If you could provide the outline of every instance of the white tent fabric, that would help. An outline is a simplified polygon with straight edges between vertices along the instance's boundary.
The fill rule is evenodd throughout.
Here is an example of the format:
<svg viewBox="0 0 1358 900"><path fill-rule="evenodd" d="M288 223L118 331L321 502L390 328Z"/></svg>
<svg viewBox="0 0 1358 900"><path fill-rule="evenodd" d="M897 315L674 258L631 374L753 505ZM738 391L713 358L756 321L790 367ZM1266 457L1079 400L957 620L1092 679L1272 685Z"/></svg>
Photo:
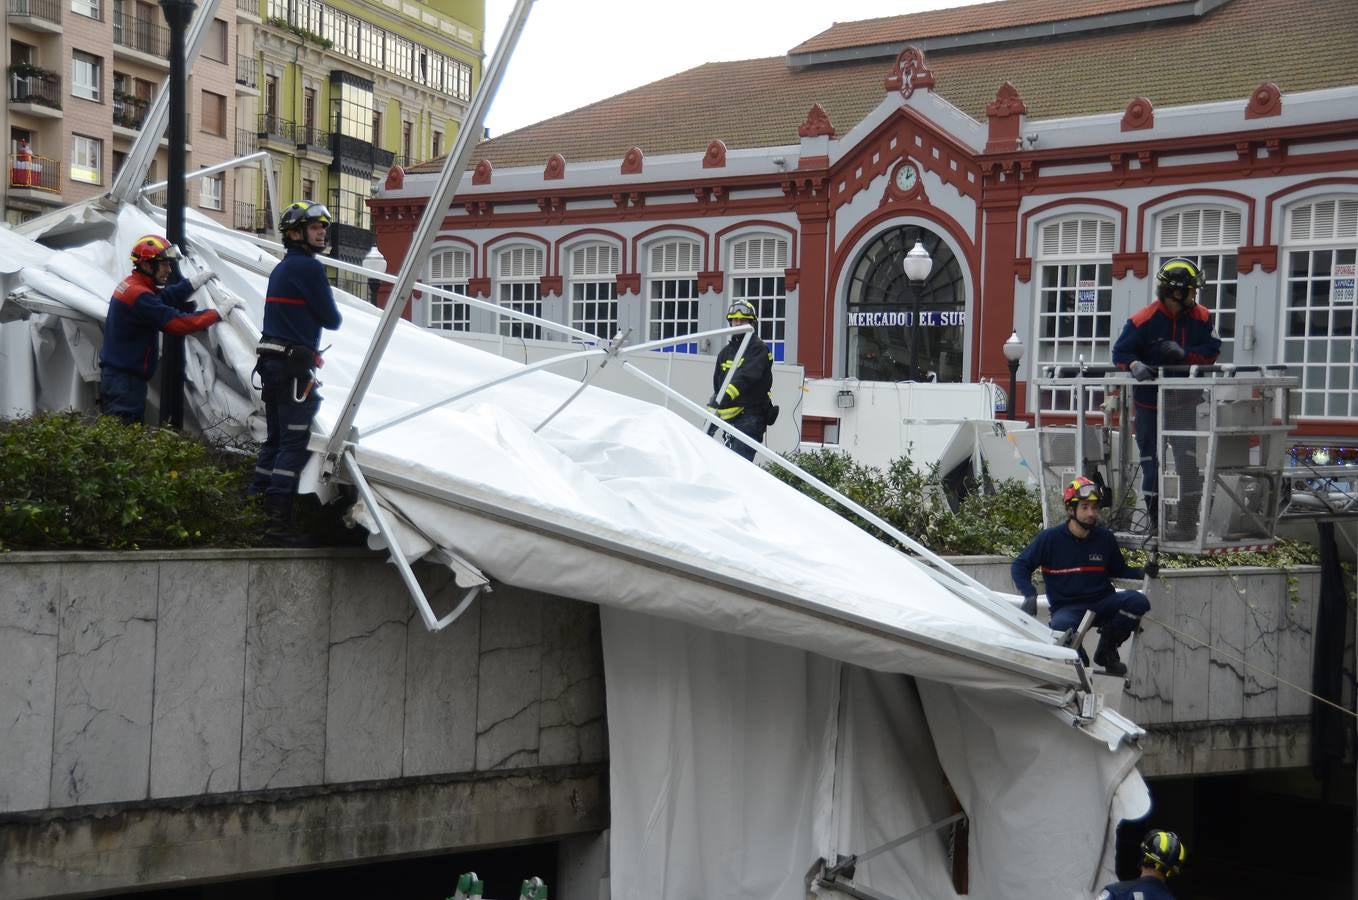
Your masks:
<svg viewBox="0 0 1358 900"><path fill-rule="evenodd" d="M1071 652L1041 639L1040 630L1004 622L959 598L918 564L723 448L661 407L588 388L545 427L535 430L576 391L576 381L536 372L382 431L382 421L521 366L401 323L355 420L359 438L352 452L399 531L400 552L413 560L437 548L452 551L502 582L599 604L603 611L612 775L612 887L615 897L802 896L805 870L816 857L861 851L940 817L939 762L971 819L971 896L1084 897L1108 857L1110 809L1139 752L1123 741L1109 747L1073 727L1063 707L1079 684ZM144 211L125 207L101 234L98 212L87 206L44 234L54 252L0 231L5 289L26 288L30 328L73 351L71 334L51 320L98 325L123 264L118 248L161 226ZM204 432L262 434L249 386L251 328L234 321L189 340L189 413ZM953 897L937 836L928 836L866 865L858 878L895 897ZM331 429L374 333L377 313L359 300L341 294L345 322L326 355L318 432ZM247 240L207 232L190 220L196 260L220 273L225 287L245 299L257 330L270 258ZM35 356L27 408L66 406L75 378L52 371L54 356ZM1029 849L1040 840L1046 854L1059 845L1066 868L1031 872ZM77 369L80 380L94 378L87 335ZM1129 738L1138 732L1104 719L1101 734ZM24 409L5 381L0 410ZM356 518L371 525L371 510L357 509ZM305 485L317 486L314 457Z"/></svg>

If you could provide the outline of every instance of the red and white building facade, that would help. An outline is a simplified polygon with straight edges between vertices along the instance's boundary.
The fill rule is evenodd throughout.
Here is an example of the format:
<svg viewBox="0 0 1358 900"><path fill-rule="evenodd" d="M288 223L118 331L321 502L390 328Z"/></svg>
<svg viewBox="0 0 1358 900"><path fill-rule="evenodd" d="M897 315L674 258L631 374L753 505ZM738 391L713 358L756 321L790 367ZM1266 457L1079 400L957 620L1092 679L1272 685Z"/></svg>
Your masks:
<svg viewBox="0 0 1358 900"><path fill-rule="evenodd" d="M1358 252L1358 84L1285 94L1269 81L1234 99L1161 108L1133 94L1120 112L1060 118L1031 119L1020 87L999 82L981 121L954 107L926 52L909 45L874 71L882 100L857 122L834 122L814 104L777 145L729 150L718 135L705 135L706 150L651 156L640 130L620 159L568 160L544 145L541 165L493 167L486 159L464 177L423 273L430 282L608 336L630 329L634 342L719 327L732 299L750 298L761 310L761 330L782 361L802 365L807 377L1009 382L1002 344L1015 331L1027 347L1019 374L1019 414L1066 408L1069 398L1035 396L1024 385L1045 362L1109 360L1112 345L1128 315L1151 301L1156 263L1172 255L1200 260L1210 282L1200 298L1215 314L1225 362L1287 365L1302 381L1297 406L1303 435L1358 438L1358 320L1354 278ZM379 248L395 272L438 174L395 169L371 203ZM419 298L410 314L428 327L494 332L496 317L453 303ZM902 257L918 240L933 259L929 280L913 285L903 276ZM506 335L551 339L502 322ZM696 342L680 352L717 352ZM816 438L820 423L807 421L805 434Z"/></svg>

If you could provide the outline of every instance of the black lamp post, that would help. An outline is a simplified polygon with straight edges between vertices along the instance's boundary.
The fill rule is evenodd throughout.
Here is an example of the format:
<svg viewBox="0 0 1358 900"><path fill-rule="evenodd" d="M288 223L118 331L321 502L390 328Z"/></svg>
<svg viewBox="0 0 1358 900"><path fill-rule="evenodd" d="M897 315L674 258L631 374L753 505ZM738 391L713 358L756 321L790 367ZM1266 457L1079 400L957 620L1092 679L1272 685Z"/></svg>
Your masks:
<svg viewBox="0 0 1358 900"><path fill-rule="evenodd" d="M905 274L911 285L912 313L910 323L910 343L911 362L910 380L916 380L919 372L918 358L919 296L932 267L932 259L920 241L916 240L914 247L903 258L903 267Z"/></svg>
<svg viewBox="0 0 1358 900"><path fill-rule="evenodd" d="M1016 389L1018 368L1025 350L1025 346L1015 330L1004 343L1002 348L1010 373L1010 378L1007 413L1007 418L1011 420L1016 419Z"/></svg>
<svg viewBox="0 0 1358 900"><path fill-rule="evenodd" d="M170 31L169 61L170 65L169 89L168 170L166 209L166 237L169 243L183 248L185 244L184 221L185 194L186 78L184 59L185 34L196 7L194 0L159 0ZM164 335L162 341L160 416L160 424L183 429L184 375L184 338Z"/></svg>

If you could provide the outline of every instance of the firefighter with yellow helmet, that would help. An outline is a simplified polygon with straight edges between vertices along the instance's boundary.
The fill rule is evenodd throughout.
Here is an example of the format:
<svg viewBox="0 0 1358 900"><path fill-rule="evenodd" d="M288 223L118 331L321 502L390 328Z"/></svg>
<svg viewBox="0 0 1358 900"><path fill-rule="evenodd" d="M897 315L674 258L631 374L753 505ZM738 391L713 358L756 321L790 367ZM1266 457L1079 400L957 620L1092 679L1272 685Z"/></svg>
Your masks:
<svg viewBox="0 0 1358 900"><path fill-rule="evenodd" d="M1168 878L1179 873L1186 860L1186 850L1181 840L1174 832L1157 830L1147 833L1141 844L1141 863L1140 876L1135 879L1106 885L1098 896L1098 900L1174 900L1173 894L1169 890L1167 884Z"/></svg>
<svg viewBox="0 0 1358 900"><path fill-rule="evenodd" d="M776 420L777 410L771 400L773 352L759 336L757 314L754 306L749 300L737 299L731 303L727 313L727 321L732 327L747 324L754 328L743 355L736 357L745 334L735 332L726 346L719 352L713 374L713 395L708 410L755 441L762 442L767 428ZM749 460L753 460L756 451L736 440L727 438L727 447ZM735 371L723 390L723 384L731 370Z"/></svg>

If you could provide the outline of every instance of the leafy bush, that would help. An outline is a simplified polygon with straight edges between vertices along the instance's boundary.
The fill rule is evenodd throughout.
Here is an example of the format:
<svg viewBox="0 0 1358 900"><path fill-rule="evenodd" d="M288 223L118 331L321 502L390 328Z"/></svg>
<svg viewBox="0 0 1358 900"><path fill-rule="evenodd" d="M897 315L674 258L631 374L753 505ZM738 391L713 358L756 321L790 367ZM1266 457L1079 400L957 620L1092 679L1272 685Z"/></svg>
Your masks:
<svg viewBox="0 0 1358 900"><path fill-rule="evenodd" d="M858 463L847 456L827 449L789 455L789 460L933 551L946 554L1017 555L1043 526L1039 492L1021 481L1008 480L991 485L991 492L974 491L961 500L955 511L948 505L946 492L935 466L925 472L907 458L896 459L886 471ZM1317 548L1300 541L1282 540L1265 552L1240 552L1206 556L1163 554L1159 561L1163 568L1263 566L1281 568L1318 563ZM879 529L780 467L772 466L770 472L894 546L899 545ZM1141 566L1147 555L1139 550L1126 553L1129 564Z"/></svg>
<svg viewBox="0 0 1358 900"><path fill-rule="evenodd" d="M257 503L242 494L253 458L226 455L171 430L125 426L110 418L87 419L71 412L0 422L0 550L80 548L109 550L205 546L246 546L257 543L265 519Z"/></svg>

